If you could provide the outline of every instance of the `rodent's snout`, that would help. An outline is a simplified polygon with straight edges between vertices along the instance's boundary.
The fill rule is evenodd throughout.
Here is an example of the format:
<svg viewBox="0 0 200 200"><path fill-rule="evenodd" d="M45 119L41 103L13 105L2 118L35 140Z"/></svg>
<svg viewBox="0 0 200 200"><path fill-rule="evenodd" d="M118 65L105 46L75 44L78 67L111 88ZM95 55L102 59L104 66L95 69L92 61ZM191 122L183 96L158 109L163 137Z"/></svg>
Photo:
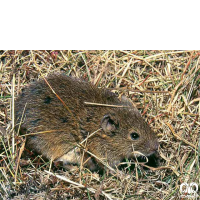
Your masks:
<svg viewBox="0 0 200 200"><path fill-rule="evenodd" d="M157 140L156 140L155 144L153 146L153 150L156 151L158 150L159 144Z"/></svg>
<svg viewBox="0 0 200 200"><path fill-rule="evenodd" d="M150 152L154 152L158 150L159 144L157 140L153 140L155 141L148 141L146 145L147 149L149 149Z"/></svg>

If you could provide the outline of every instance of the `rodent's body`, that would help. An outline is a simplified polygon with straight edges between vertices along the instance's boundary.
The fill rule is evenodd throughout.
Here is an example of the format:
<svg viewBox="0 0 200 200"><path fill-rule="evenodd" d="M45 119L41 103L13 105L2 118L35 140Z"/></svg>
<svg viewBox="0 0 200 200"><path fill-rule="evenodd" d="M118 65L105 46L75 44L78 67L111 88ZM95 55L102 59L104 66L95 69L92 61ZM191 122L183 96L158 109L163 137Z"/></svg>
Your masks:
<svg viewBox="0 0 200 200"><path fill-rule="evenodd" d="M107 90L98 88L90 83L71 77L63 75L58 75L54 74L47 77L46 79L56 93L64 102L68 106L68 110L52 91L45 81L41 79L24 88L20 96L17 98L15 106L15 114L17 123L19 124L24 110L24 118L20 127L21 132L26 134L39 133L27 136L27 147L39 153L52 160L63 158L65 162L73 163L76 162L73 152L76 146L85 139L88 135L101 128L101 129L87 140L86 149L101 159L106 159L111 166L117 165L123 158L133 156L132 151L138 151L146 155L150 155L156 151L158 147L157 139L155 134L141 116L138 110L125 100L120 101L115 94ZM123 107L113 107L88 105L83 102L92 102L102 104L119 105Z"/></svg>

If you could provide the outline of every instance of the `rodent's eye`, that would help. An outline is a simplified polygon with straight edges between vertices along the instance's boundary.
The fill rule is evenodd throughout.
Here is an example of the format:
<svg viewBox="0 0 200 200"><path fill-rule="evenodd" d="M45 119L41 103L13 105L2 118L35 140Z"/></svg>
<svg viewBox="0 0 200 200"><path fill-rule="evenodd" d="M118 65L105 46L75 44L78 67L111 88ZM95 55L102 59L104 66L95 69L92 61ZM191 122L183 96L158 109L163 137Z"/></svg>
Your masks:
<svg viewBox="0 0 200 200"><path fill-rule="evenodd" d="M135 132L134 132L130 134L130 136L132 140L136 140L139 139L139 135Z"/></svg>

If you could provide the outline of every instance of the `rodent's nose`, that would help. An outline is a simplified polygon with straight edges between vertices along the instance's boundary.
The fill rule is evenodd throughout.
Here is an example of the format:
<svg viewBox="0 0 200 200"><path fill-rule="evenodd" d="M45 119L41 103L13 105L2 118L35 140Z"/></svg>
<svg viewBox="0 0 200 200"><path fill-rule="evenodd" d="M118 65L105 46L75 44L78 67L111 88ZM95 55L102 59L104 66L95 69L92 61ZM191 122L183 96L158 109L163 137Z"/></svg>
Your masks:
<svg viewBox="0 0 200 200"><path fill-rule="evenodd" d="M159 144L157 140L153 146L153 150L156 151L158 150Z"/></svg>
<svg viewBox="0 0 200 200"><path fill-rule="evenodd" d="M151 151L157 151L159 146L159 144L157 140L155 141L148 141L147 144L147 148L151 149Z"/></svg>

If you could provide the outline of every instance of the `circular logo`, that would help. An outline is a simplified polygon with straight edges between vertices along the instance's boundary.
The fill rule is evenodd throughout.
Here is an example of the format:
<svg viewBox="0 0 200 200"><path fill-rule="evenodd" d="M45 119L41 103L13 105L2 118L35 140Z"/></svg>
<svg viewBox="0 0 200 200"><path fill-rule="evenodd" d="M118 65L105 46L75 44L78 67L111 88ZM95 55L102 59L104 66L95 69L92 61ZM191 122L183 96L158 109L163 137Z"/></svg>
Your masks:
<svg viewBox="0 0 200 200"><path fill-rule="evenodd" d="M188 195L193 194L194 194L198 192L198 185L195 183L193 182L189 184L185 183L182 183L180 186L180 192L183 194L190 194Z"/></svg>

